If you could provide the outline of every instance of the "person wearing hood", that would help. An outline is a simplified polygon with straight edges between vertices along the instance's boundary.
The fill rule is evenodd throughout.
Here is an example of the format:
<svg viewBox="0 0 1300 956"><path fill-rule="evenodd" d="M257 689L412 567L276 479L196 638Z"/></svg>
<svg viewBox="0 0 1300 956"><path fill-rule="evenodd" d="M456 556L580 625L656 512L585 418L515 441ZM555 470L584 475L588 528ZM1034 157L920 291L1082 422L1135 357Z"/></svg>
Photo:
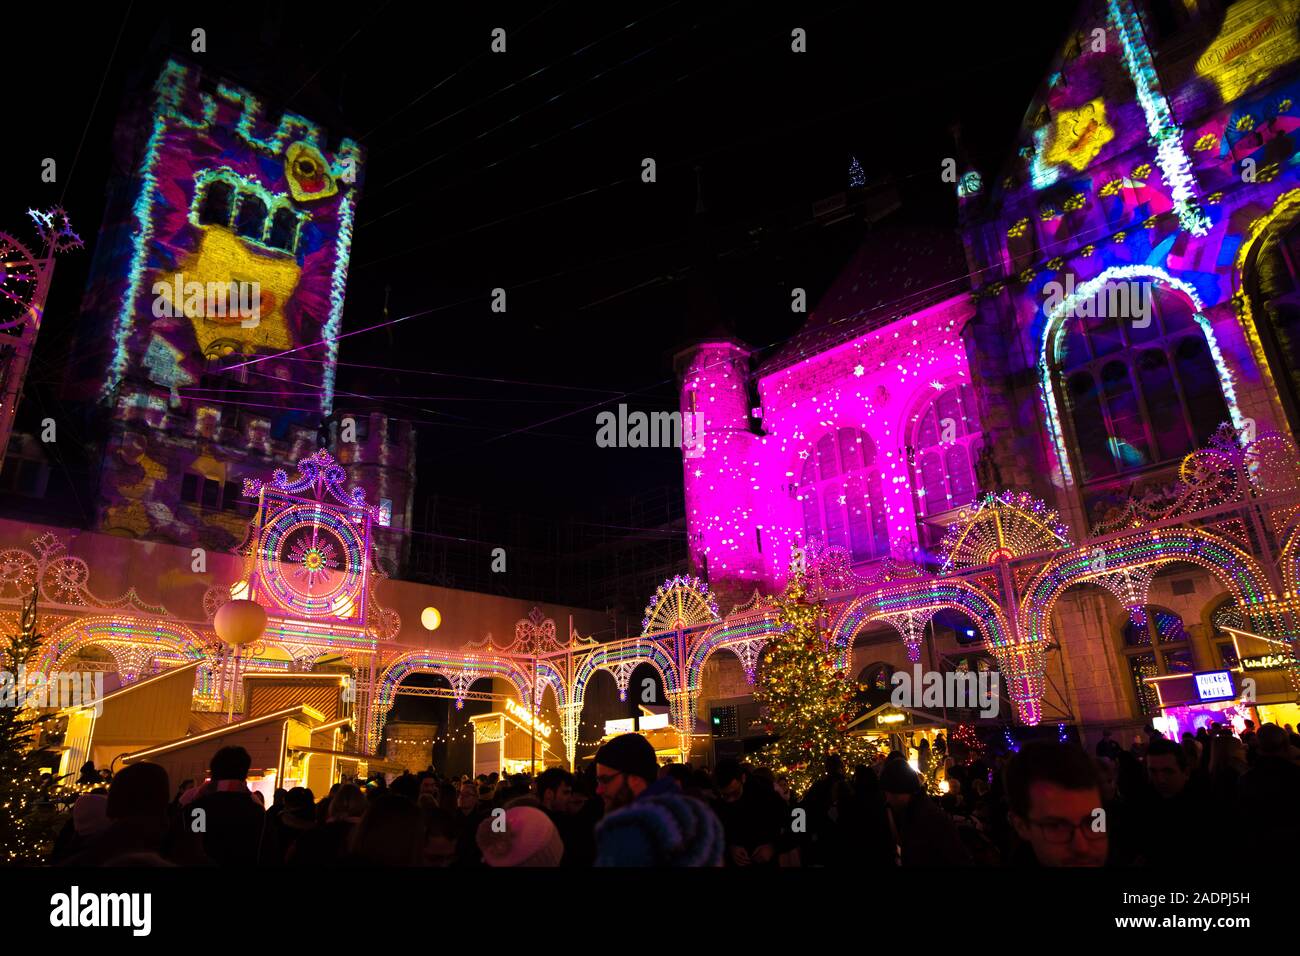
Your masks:
<svg viewBox="0 0 1300 956"><path fill-rule="evenodd" d="M609 741L597 751L595 761L597 792L605 803L606 815L596 827L596 867L623 866L721 867L725 848L723 828L715 813L703 802L682 793L676 780L670 776L658 777L658 764L652 745L640 734L624 734Z"/></svg>

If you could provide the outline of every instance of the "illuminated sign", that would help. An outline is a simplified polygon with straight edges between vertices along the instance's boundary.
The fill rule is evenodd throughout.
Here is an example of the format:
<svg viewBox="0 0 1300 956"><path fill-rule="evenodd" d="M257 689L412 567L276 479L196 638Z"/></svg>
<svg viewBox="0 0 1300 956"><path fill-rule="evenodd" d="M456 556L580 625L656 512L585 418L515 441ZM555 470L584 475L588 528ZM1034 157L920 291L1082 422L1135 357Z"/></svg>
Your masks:
<svg viewBox="0 0 1300 956"><path fill-rule="evenodd" d="M654 715L644 715L639 718L639 729L643 731L647 730L665 728L669 726L669 718L667 713Z"/></svg>
<svg viewBox="0 0 1300 956"><path fill-rule="evenodd" d="M605 735L616 735L628 733L634 733L636 729L635 722L635 718L627 718L623 719L609 720L605 722Z"/></svg>
<svg viewBox="0 0 1300 956"><path fill-rule="evenodd" d="M1198 698L1202 701L1210 701L1232 699L1236 696L1230 672L1225 670L1202 673L1198 673L1194 675Z"/></svg>
<svg viewBox="0 0 1300 956"><path fill-rule="evenodd" d="M552 728L544 722L536 718L524 708L513 701L507 700L505 704L505 709L514 719L528 727L535 727L537 734L544 739L548 739L551 733Z"/></svg>
<svg viewBox="0 0 1300 956"><path fill-rule="evenodd" d="M1292 665L1292 661L1287 655L1273 654L1266 654L1257 656L1244 657L1240 659L1240 664L1243 669L1248 671L1285 669Z"/></svg>

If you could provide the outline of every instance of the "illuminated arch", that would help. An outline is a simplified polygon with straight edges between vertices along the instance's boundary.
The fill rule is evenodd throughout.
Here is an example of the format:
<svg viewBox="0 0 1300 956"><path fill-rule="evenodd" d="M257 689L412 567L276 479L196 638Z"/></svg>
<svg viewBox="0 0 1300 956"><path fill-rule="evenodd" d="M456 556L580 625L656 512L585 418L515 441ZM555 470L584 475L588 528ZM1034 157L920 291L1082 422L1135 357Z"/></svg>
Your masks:
<svg viewBox="0 0 1300 956"><path fill-rule="evenodd" d="M862 625L870 621L886 621L903 630L899 620L926 620L940 609L960 610L973 621L996 660L1006 681L1007 695L1015 706L1019 720L1026 725L1035 725L1041 721L1046 669L1043 642L1020 639L998 603L992 596L962 581L954 579L934 579L885 589L853 600L844 607L832 625L832 636L840 651L838 667L849 668L852 649L852 639Z"/></svg>
<svg viewBox="0 0 1300 956"><path fill-rule="evenodd" d="M1300 593L1300 520L1297 520L1287 532L1284 541L1279 560L1282 576L1284 592L1289 597L1297 597Z"/></svg>
<svg viewBox="0 0 1300 956"><path fill-rule="evenodd" d="M619 685L621 696L625 696L628 678L635 667L643 663L649 664L659 673L667 694L672 695L684 690L677 667L667 653L658 643L651 641L600 646L582 661L575 675L571 695L571 703L581 704L584 698L586 684L597 670L608 670Z"/></svg>
<svg viewBox="0 0 1300 956"><path fill-rule="evenodd" d="M1270 603L1275 599L1268 577L1253 558L1223 538L1198 529L1175 529L1140 533L1087 549L1080 549L1058 556L1044 566L1026 587L1021 604L1021 632L1027 642L1042 642L1050 636L1050 618L1057 600L1070 587L1113 572L1181 561L1198 565L1211 573L1226 586L1240 607L1249 612L1250 606Z"/></svg>
<svg viewBox="0 0 1300 956"><path fill-rule="evenodd" d="M1078 286L1072 295L1064 298L1047 312L1039 346L1038 366L1040 381L1040 398L1045 407L1047 427L1056 456L1059 471L1066 484L1074 483L1053 382L1056 363L1053 357L1067 317L1080 302L1088 300L1100 292L1107 282L1148 279L1184 295L1193 305L1195 320L1202 331L1217 371L1221 390L1234 426L1239 430L1245 427L1245 419L1237 402L1232 375L1220 350L1210 323L1204 314L1205 305L1198 291L1190 284L1174 277L1161 267L1144 264L1134 264L1110 267Z"/></svg>
<svg viewBox="0 0 1300 956"><path fill-rule="evenodd" d="M779 632L775 614L770 614L757 619L725 622L707 630L690 651L685 667L686 687L692 690L698 689L703 669L709 658L718 650L731 650L746 668L748 676L751 665L756 662L761 644L778 636ZM749 654L755 655L747 660Z"/></svg>
<svg viewBox="0 0 1300 956"><path fill-rule="evenodd" d="M171 622L107 615L77 619L63 626L48 639L30 667L31 671L45 673L58 669L82 648L95 645L107 650L121 665L125 653L133 651L136 665L143 665L160 652L167 652L183 660L214 661L214 656L199 636L187 626Z"/></svg>
<svg viewBox="0 0 1300 956"><path fill-rule="evenodd" d="M959 610L969 616L979 629L984 640L991 648L1012 644L1015 639L1010 625L1001 607L993 597L961 580L951 579L936 579L927 581L911 581L905 585L888 588L855 599L844 606L832 624L832 638L843 656L850 652L854 635L867 621L887 621L891 615L930 612L946 609Z"/></svg>
<svg viewBox="0 0 1300 956"><path fill-rule="evenodd" d="M1243 238L1234 261L1232 279L1233 301L1241 327L1276 413L1281 417L1281 409L1278 404L1278 387L1251 306L1251 297L1246 280L1247 269L1257 262L1259 251L1272 233L1274 225L1280 221L1284 228L1292 225L1300 216L1300 187L1280 194L1269 212L1251 224L1248 236Z"/></svg>

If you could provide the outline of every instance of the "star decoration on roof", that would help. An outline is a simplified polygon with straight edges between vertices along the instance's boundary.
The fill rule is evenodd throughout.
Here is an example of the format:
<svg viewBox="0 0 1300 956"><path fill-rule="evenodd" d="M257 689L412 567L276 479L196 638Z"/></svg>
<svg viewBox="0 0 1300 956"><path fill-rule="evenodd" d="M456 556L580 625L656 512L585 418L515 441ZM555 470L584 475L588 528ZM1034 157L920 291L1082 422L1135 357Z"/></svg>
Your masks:
<svg viewBox="0 0 1300 956"><path fill-rule="evenodd" d="M865 368L862 364L858 364L853 370L853 374L858 377L862 377L865 373Z"/></svg>

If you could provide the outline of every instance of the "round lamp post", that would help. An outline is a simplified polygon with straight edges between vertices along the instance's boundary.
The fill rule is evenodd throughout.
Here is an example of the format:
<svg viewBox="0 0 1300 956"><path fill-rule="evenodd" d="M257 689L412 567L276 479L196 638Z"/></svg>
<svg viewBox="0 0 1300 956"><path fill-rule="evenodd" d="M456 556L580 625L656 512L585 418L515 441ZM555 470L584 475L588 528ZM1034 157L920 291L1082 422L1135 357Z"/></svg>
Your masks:
<svg viewBox="0 0 1300 956"><path fill-rule="evenodd" d="M231 680L228 722L233 722L234 691L238 675L239 649L262 638L267 622L267 611L255 601L244 599L236 599L224 604L215 615L213 625L218 637L233 648L235 655L235 669Z"/></svg>

